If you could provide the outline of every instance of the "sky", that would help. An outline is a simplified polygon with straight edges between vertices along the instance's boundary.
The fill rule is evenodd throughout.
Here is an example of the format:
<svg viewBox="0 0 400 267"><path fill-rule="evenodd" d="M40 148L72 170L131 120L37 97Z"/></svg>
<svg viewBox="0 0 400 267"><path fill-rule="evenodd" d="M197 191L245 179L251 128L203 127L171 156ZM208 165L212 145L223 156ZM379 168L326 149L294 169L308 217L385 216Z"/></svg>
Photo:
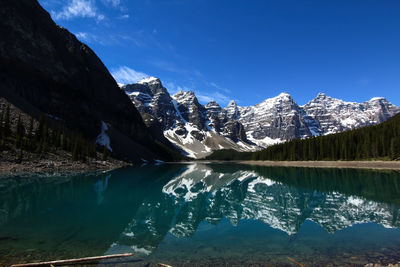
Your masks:
<svg viewBox="0 0 400 267"><path fill-rule="evenodd" d="M160 78L164 85L172 94L180 90L193 90L202 104L215 100L223 107L232 99L242 106L254 105L283 92L289 93L300 106L315 98L319 92L348 101L364 102L375 96L382 96L400 107L400 1L370 0L318 0L314 1L302 0L162 0L158 1L144 0L39 0L40 4L49 12L56 23L70 31L93 49L119 83L132 83L150 75Z"/></svg>

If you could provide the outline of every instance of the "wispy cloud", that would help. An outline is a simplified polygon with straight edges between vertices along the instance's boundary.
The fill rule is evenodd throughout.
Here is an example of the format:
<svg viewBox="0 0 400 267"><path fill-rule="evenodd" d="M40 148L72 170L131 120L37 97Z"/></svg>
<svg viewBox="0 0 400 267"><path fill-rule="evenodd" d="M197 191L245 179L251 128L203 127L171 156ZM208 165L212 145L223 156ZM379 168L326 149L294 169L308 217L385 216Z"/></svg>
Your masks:
<svg viewBox="0 0 400 267"><path fill-rule="evenodd" d="M102 0L102 2L106 5L110 5L116 8L116 7L120 6L121 2L120 0Z"/></svg>
<svg viewBox="0 0 400 267"><path fill-rule="evenodd" d="M231 91L229 89L222 87L217 84L213 82L209 82L208 84L213 87L226 93L230 93Z"/></svg>
<svg viewBox="0 0 400 267"><path fill-rule="evenodd" d="M131 83L135 83L143 79L144 78L151 76L147 74L139 71L137 71L126 66L121 66L121 67L114 69L111 70L111 73L114 78L118 83L127 84Z"/></svg>
<svg viewBox="0 0 400 267"><path fill-rule="evenodd" d="M221 105L224 106L228 104L232 99L225 95L218 92L209 93L199 92L195 92L197 97L198 98L200 102L207 103L214 100L215 101Z"/></svg>
<svg viewBox="0 0 400 267"><path fill-rule="evenodd" d="M222 106L226 105L232 100L230 97L219 92L212 92L210 93L198 90L196 90L190 87L186 86L180 86L173 82L165 82L163 83L166 88L167 88L168 92L172 95L178 92L179 91L194 91L196 96L201 103L205 104L213 100L217 102Z"/></svg>
<svg viewBox="0 0 400 267"><path fill-rule="evenodd" d="M97 22L98 22L102 21L105 17L103 14L99 14L96 18Z"/></svg>
<svg viewBox="0 0 400 267"><path fill-rule="evenodd" d="M156 60L149 62L156 67L166 71L176 73L180 73L184 72L184 70L177 67L174 63L166 62L168 61L159 60Z"/></svg>
<svg viewBox="0 0 400 267"><path fill-rule="evenodd" d="M104 15L100 14L97 12L97 8L94 1L92 0L72 0L65 6L64 6L62 10L58 12L54 11L50 11L54 19L65 19L67 20L78 17L87 18L94 18L99 21L100 21L104 19Z"/></svg>
<svg viewBox="0 0 400 267"><path fill-rule="evenodd" d="M166 82L162 84L167 88L168 92L172 95L180 91L194 91L189 87L185 86L181 86L177 85L173 82Z"/></svg>
<svg viewBox="0 0 400 267"><path fill-rule="evenodd" d="M95 34L87 32L78 32L74 34L76 35L76 37L81 41L88 44L99 44L105 46L109 45L113 45L118 44L118 39L110 35L111 36L107 36L107 38L102 38L99 36Z"/></svg>
<svg viewBox="0 0 400 267"><path fill-rule="evenodd" d="M201 102L207 103L214 100L214 98L210 97L212 96L206 95L196 94L196 96L200 101Z"/></svg>
<svg viewBox="0 0 400 267"><path fill-rule="evenodd" d="M130 17L130 15L128 14L125 14L121 15L117 18L120 19L129 19Z"/></svg>
<svg viewBox="0 0 400 267"><path fill-rule="evenodd" d="M149 62L152 65L158 68L169 72L181 74L190 75L197 77L203 77L203 75L200 71L196 70L187 69L179 67L175 64L171 62L167 61L159 60L153 60Z"/></svg>
<svg viewBox="0 0 400 267"><path fill-rule="evenodd" d="M134 44L138 47L143 47L145 44L141 42L139 38L135 39L135 38L129 35L121 34L115 33L117 34L106 32L102 32L98 34L96 34L89 32L75 32L76 37L81 41L88 44L99 44L103 46L107 46L126 45L126 41L130 41L129 42L130 45Z"/></svg>
<svg viewBox="0 0 400 267"><path fill-rule="evenodd" d="M92 38L91 38L89 33L83 32L79 32L75 34L78 39L83 42L90 43Z"/></svg>

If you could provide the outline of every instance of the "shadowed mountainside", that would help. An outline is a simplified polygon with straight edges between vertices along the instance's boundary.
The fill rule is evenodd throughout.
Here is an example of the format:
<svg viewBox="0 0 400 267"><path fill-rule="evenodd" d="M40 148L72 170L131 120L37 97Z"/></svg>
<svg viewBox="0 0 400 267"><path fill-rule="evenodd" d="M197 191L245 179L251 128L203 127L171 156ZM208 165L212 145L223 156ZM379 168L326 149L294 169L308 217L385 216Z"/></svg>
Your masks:
<svg viewBox="0 0 400 267"><path fill-rule="evenodd" d="M157 158L170 159L169 153L165 151L165 146L161 147L157 140L144 123L139 113L124 92L121 91L115 81L102 62L88 46L82 43L72 34L67 30L55 24L48 13L42 8L36 0L22 0L16 1L2 0L0 12L0 44L0 95L17 107L36 118L43 114L63 123L69 129L83 133L87 138L94 141L101 131L103 122L108 126L107 134L114 154L122 159L133 161L143 158L149 160ZM166 141L162 140L165 145L172 147Z"/></svg>

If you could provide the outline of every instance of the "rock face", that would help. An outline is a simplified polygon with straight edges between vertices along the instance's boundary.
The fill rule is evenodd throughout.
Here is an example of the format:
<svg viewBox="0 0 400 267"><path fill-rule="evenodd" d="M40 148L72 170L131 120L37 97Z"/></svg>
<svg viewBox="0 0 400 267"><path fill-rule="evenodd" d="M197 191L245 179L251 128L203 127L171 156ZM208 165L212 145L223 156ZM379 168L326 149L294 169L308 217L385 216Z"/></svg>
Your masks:
<svg viewBox="0 0 400 267"><path fill-rule="evenodd" d="M147 125L158 123L163 131L165 137L170 141L183 150L186 155L195 158L203 157L211 153L215 149L232 148L241 151L245 151L254 149L254 144L249 143L246 136L243 125L239 122L228 116L227 112L220 107L215 101L204 106L200 104L194 93L190 91L186 92L180 91L171 97L167 90L158 78L150 77L140 81L135 84L124 85L122 88L130 98L141 114Z"/></svg>
<svg viewBox="0 0 400 267"><path fill-rule="evenodd" d="M136 108L143 114L144 113L150 114L157 118L160 122L163 127L169 128L173 126L175 122L176 112L170 96L166 88L162 86L161 80L153 78L155 79L145 79L139 83L135 84L131 84L124 87L124 89L130 98L135 104Z"/></svg>
<svg viewBox="0 0 400 267"><path fill-rule="evenodd" d="M368 101L361 103L351 102L347 102L327 96L320 92L317 97L302 107L306 113L313 119L319 122L320 126L320 131L322 135L334 133L361 127L380 123L398 113L400 109L382 97L375 97Z"/></svg>
<svg viewBox="0 0 400 267"><path fill-rule="evenodd" d="M63 122L68 128L85 134L88 138L95 140L101 131L103 122L109 127L107 133L111 141L111 146L115 154L123 159L134 160L145 158L149 159L157 157L154 143L155 139L144 123L139 113L124 92L119 89L115 81L101 61L89 47L77 40L77 38L67 30L56 25L52 20L50 16L39 4L36 0L22 0L18 1L2 0L0 12L0 35L4 38L0 39L0 94L12 103L33 116L37 117L41 114L46 114Z"/></svg>
<svg viewBox="0 0 400 267"><path fill-rule="evenodd" d="M301 138L319 134L318 126L318 122L309 117L301 107L297 105L291 96L286 93L282 93L276 97L268 99L261 103L254 106L244 107L239 107L235 115L244 126L250 140L262 146L266 146L279 140L289 140L295 138Z"/></svg>
<svg viewBox="0 0 400 267"><path fill-rule="evenodd" d="M356 128L380 123L398 113L400 109L383 98L374 98L363 103L347 102L320 94L304 106L299 106L288 93L283 93L253 106L244 107L238 106L236 102L232 100L224 109L214 100L204 106L199 103L194 93L181 91L171 97L159 79L153 77L149 77L135 84L126 85L121 88L129 95L148 125L157 121L162 129L166 138L186 152L189 156L197 158L208 155L214 150L229 148L241 151L253 151L277 143L296 138L302 138L340 132Z"/></svg>

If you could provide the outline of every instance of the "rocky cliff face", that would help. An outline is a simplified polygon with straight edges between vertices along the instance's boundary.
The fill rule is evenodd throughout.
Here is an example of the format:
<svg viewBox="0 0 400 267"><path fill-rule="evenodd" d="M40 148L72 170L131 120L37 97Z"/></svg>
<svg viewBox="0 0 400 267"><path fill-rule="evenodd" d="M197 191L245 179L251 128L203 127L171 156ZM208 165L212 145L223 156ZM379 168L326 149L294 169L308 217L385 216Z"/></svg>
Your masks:
<svg viewBox="0 0 400 267"><path fill-rule="evenodd" d="M157 157L154 145L154 138L144 123L139 113L124 92L119 89L115 81L101 61L89 47L77 40L75 36L67 30L56 25L52 20L50 16L39 4L36 0L21 0L17 1L1 0L0 19L0 86L1 95L23 110L37 118L40 114L46 114L62 122L69 128L83 133L89 138L93 140L101 133L102 125L107 125L107 134L111 141L111 146L115 154L124 159L135 160L142 158L150 159Z"/></svg>
<svg viewBox="0 0 400 267"><path fill-rule="evenodd" d="M215 150L227 148L231 148L241 151L251 151L296 138L302 138L340 132L356 128L380 123L398 113L400 109L383 98L374 98L363 103L347 102L320 94L304 106L299 106L288 93L283 93L253 106L244 107L238 106L236 102L232 100L224 109L214 100L204 106L199 103L194 93L181 91L171 97L159 79L150 77L143 80L136 84L126 85L122 88L130 97L146 121L156 121L160 124L166 138L180 147L191 157L203 157Z"/></svg>
<svg viewBox="0 0 400 267"><path fill-rule="evenodd" d="M239 107L237 116L239 121L244 125L247 134L250 140L262 146L267 146L275 140L289 140L295 138L301 138L319 134L318 126L318 122L309 117L301 107L297 105L291 96L286 93L282 93L276 97L268 99L261 103L254 106L244 107Z"/></svg>
<svg viewBox="0 0 400 267"><path fill-rule="evenodd" d="M166 138L184 151L186 155L196 158L203 157L211 153L213 150L225 148L233 148L240 151L250 150L256 146L249 143L246 136L243 125L239 122L228 117L226 112L215 101L211 102L205 106L201 105L193 92L185 92L181 91L171 96L158 78L150 77L140 81L135 84L124 85L122 88L130 98L140 112L146 123L148 125L157 123L162 130Z"/></svg>
<svg viewBox="0 0 400 267"><path fill-rule="evenodd" d="M368 101L362 103L348 102L330 97L320 92L317 97L302 107L307 114L313 119L319 122L320 127L319 128L320 133L324 135L332 133L342 132L343 131L361 127L380 123L400 112L400 109L382 97L375 97Z"/></svg>

